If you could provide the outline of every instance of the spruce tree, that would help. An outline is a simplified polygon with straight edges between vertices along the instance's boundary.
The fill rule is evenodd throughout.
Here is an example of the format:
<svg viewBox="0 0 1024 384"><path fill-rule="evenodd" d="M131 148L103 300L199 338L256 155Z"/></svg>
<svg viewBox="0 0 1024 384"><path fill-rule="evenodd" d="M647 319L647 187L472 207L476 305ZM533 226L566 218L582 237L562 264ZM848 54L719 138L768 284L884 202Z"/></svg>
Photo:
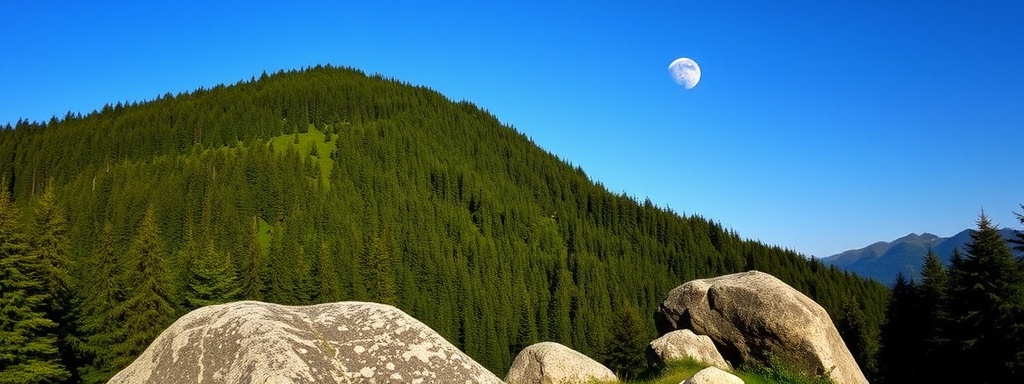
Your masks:
<svg viewBox="0 0 1024 384"><path fill-rule="evenodd" d="M319 250L315 277L318 288L316 294L316 302L323 303L340 301L342 298L341 286L335 266L334 255L331 251L330 243L322 242Z"/></svg>
<svg viewBox="0 0 1024 384"><path fill-rule="evenodd" d="M42 266L44 287L49 298L45 306L47 317L58 323L57 331L58 345L63 365L69 367L78 366L73 348L77 343L75 319L71 306L71 279L68 273L70 263L69 258L67 231L68 223L62 209L58 204L52 181L48 182L43 193L36 202L30 244L32 257ZM71 381L77 381L76 372L72 372Z"/></svg>
<svg viewBox="0 0 1024 384"><path fill-rule="evenodd" d="M886 320L881 327L881 338L882 342L878 355L878 375L882 383L908 383L919 382L920 367L908 364L907 357L920 353L922 337L916 330L920 327L917 289L914 283L906 279L903 274L899 272L892 287L890 299L886 309Z"/></svg>
<svg viewBox="0 0 1024 384"><path fill-rule="evenodd" d="M80 333L84 338L81 348L86 357L87 363L78 371L82 381L88 383L104 383L117 372L118 367L113 365L114 356L111 349L125 336L118 331L123 321L123 314L118 307L126 298L124 269L116 251L116 240L111 223L104 223L102 232L89 264L92 278L86 288L89 293L82 298L81 307Z"/></svg>
<svg viewBox="0 0 1024 384"><path fill-rule="evenodd" d="M0 383L37 383L58 382L68 379L71 374L61 362L58 346L57 328L58 324L46 316L47 305L52 300L45 285L45 270L41 262L32 256L24 236L18 228L18 212L6 190L0 190Z"/></svg>
<svg viewBox="0 0 1024 384"><path fill-rule="evenodd" d="M1013 244L1013 249L1018 252L1018 261L1024 263L1024 230L1015 231L1015 238L1010 240L1010 243ZM1015 212L1014 214L1022 226L1024 226L1024 214ZM1020 204L1023 211L1024 209L1024 204Z"/></svg>
<svg viewBox="0 0 1024 384"><path fill-rule="evenodd" d="M647 370L645 352L647 344L640 317L635 307L627 303L621 307L614 318L611 328L611 338L607 343L604 353L604 364L615 373L621 379L635 379Z"/></svg>
<svg viewBox="0 0 1024 384"><path fill-rule="evenodd" d="M259 238L259 230L258 217L254 216L249 229L247 241L248 241L246 251L241 262L242 267L241 274L241 281L240 298L246 300L263 300L263 261L264 257Z"/></svg>
<svg viewBox="0 0 1024 384"><path fill-rule="evenodd" d="M1021 361L1024 356L1024 346L1020 326L1024 309L1024 277L1020 266L997 229L983 212L977 222L977 230L971 233L971 240L966 246L966 257L955 261L950 272L950 288L951 316L956 325L955 348L962 350L959 356L965 365L975 367L970 379L981 383L1024 382L1024 372Z"/></svg>
<svg viewBox="0 0 1024 384"><path fill-rule="evenodd" d="M194 309L208 305L219 304L236 300L239 292L234 266L228 254L219 252L215 249L212 240L208 240L204 252L190 264L190 278L185 289L185 295L186 309Z"/></svg>
<svg viewBox="0 0 1024 384"><path fill-rule="evenodd" d="M877 337L870 330L867 325L866 316L859 302L851 297L847 297L844 303L841 315L837 322L836 327L845 343L858 364L866 375L872 375L876 369L874 358L877 347Z"/></svg>
<svg viewBox="0 0 1024 384"><path fill-rule="evenodd" d="M938 366L949 366L954 363L950 349L948 299L947 291L949 278L947 268L933 251L929 250L923 263L921 283L918 288L918 301L922 315L920 327L923 334L922 360L931 362ZM926 382L937 382L943 379L946 373L940 370L923 369L919 373L919 377Z"/></svg>
<svg viewBox="0 0 1024 384"><path fill-rule="evenodd" d="M127 365L147 347L177 316L170 293L171 288L165 263L166 254L159 233L153 208L148 208L127 253L129 264L127 272L129 292L127 298L118 308L124 320L119 343L111 349L116 355L112 365L119 369Z"/></svg>

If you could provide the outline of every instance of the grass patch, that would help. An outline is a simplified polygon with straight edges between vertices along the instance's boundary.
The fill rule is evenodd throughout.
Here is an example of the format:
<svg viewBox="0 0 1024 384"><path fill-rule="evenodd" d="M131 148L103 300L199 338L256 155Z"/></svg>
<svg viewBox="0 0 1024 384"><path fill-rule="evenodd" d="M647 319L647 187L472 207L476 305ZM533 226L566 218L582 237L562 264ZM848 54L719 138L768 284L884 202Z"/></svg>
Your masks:
<svg viewBox="0 0 1024 384"><path fill-rule="evenodd" d="M832 384L828 377L811 377L794 373L784 368L773 365L772 366L750 369L737 369L729 372L742 379L745 384ZM666 368L645 379L625 381L626 383L639 384L677 384L691 377L708 366L691 359L670 361Z"/></svg>
<svg viewBox="0 0 1024 384"><path fill-rule="evenodd" d="M334 140L337 140L338 135L331 134L331 140L327 142L327 133L321 132L311 125L306 133L288 134L283 135L272 138L270 141L275 153L282 154L286 152L289 148L293 148L300 154L309 156L318 164L320 172L319 176L325 189L329 190L330 186L329 179L334 163L330 156L335 147Z"/></svg>

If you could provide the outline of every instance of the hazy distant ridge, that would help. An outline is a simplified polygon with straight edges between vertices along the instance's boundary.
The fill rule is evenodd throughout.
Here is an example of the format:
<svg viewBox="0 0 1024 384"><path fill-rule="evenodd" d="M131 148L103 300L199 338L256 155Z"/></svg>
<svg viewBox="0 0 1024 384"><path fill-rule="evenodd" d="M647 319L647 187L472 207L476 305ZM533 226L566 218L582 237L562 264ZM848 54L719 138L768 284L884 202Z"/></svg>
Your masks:
<svg viewBox="0 0 1024 384"><path fill-rule="evenodd" d="M964 230L951 237L944 238L928 233L919 234L912 233L889 242L880 241L863 248L850 250L834 255L823 258L822 261L827 265L834 265L839 268L862 276L872 278L889 285L900 271L909 278L920 280L920 272L923 260L929 249L933 250L943 262L948 265L954 248L964 249L966 244L970 239L971 230ZM1005 228L1000 231L1005 239L1014 238L1014 229Z"/></svg>

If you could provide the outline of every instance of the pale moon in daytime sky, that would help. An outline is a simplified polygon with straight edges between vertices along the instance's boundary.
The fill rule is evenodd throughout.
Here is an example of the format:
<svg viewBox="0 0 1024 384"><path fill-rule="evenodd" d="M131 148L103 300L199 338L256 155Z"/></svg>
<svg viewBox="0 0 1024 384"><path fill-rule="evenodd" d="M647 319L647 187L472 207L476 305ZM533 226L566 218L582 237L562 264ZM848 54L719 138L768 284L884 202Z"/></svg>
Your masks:
<svg viewBox="0 0 1024 384"><path fill-rule="evenodd" d="M678 84L689 90L695 87L701 79L701 72L700 68L696 62L689 58L682 57L672 61L668 68L671 75Z"/></svg>

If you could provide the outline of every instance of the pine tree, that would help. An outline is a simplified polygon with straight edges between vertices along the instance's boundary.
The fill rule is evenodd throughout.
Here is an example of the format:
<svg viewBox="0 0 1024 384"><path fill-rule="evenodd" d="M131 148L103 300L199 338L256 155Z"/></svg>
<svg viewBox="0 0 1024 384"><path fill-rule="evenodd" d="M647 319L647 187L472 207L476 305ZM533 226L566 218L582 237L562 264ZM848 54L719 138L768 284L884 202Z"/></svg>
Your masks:
<svg viewBox="0 0 1024 384"><path fill-rule="evenodd" d="M856 361L866 375L873 374L876 368L874 358L877 347L877 337L872 334L867 325L866 316L859 302L848 296L844 303L842 311L836 325L838 331Z"/></svg>
<svg viewBox="0 0 1024 384"><path fill-rule="evenodd" d="M878 368L880 381L884 383L908 383L919 382L919 374L921 368L907 363L907 356L914 356L920 352L922 337L916 330L921 326L918 322L920 310L917 305L917 287L913 282L906 279L903 274L899 272L891 290L891 296L886 309L886 321L882 324L881 331L882 344L878 354Z"/></svg>
<svg viewBox="0 0 1024 384"><path fill-rule="evenodd" d="M264 289L263 284L262 272L264 258L259 239L259 230L258 217L254 216L249 229L248 238L248 244L242 262L240 298L247 300L263 300L262 290Z"/></svg>
<svg viewBox="0 0 1024 384"><path fill-rule="evenodd" d="M45 305L47 317L58 324L57 330L58 344L63 365L69 367L78 365L73 348L78 342L75 332L75 318L71 306L71 290L72 284L68 272L70 264L69 257L67 231L68 224L62 209L58 204L52 181L47 183L42 195L35 203L33 226L30 243L32 258L41 264L45 289L49 299ZM72 372L71 381L77 381L76 372Z"/></svg>
<svg viewBox="0 0 1024 384"><path fill-rule="evenodd" d="M236 300L239 292L234 266L229 254L218 252L214 247L212 240L208 240L204 251L199 258L190 264L190 279L186 287L185 300L187 309L193 309L208 305L219 304Z"/></svg>
<svg viewBox="0 0 1024 384"><path fill-rule="evenodd" d="M615 317L611 329L611 338L605 347L604 358L604 364L615 373L620 379L634 379L641 375L647 369L646 364L645 351L647 343L640 318L636 308L629 303L621 307Z"/></svg>
<svg viewBox="0 0 1024 384"><path fill-rule="evenodd" d="M113 365L114 356L111 349L124 335L119 334L119 326L124 320L118 306L127 298L124 280L124 270L115 248L116 240L111 223L107 222L104 226L90 264L92 279L86 290L89 294L84 296L81 303L80 333L85 336L81 348L89 361L78 371L82 381L89 383L104 383L117 372L118 367Z"/></svg>
<svg viewBox="0 0 1024 384"><path fill-rule="evenodd" d="M1024 309L1024 277L1020 266L997 229L983 212L977 222L977 230L971 233L971 241L967 244L966 257L955 261L950 271L950 314L956 325L954 337L955 348L963 350L959 355L964 364L977 368L971 374L971 381L992 383L1024 381L1024 372L1021 360L1024 356L1024 346L1020 326Z"/></svg>
<svg viewBox="0 0 1024 384"><path fill-rule="evenodd" d="M70 278L67 272L69 264L68 254L67 222L61 209L57 204L52 182L47 184L43 194L37 201L34 216L34 223L31 240L31 251L38 260L42 263L45 270L44 283L51 300L47 304L54 315L66 313L69 303L69 296Z"/></svg>
<svg viewBox="0 0 1024 384"><path fill-rule="evenodd" d="M154 209L149 207L128 250L127 257L130 264L127 271L129 291L126 299L118 308L124 320L120 342L111 349L116 355L111 364L119 369L127 365L147 347L165 327L178 317L170 293L171 288L166 267L164 263L166 256L156 221Z"/></svg>
<svg viewBox="0 0 1024 384"><path fill-rule="evenodd" d="M315 302L323 303L340 301L342 299L341 286L335 266L334 259L330 244L322 241L318 255L317 269L315 278L318 285Z"/></svg>
<svg viewBox="0 0 1024 384"><path fill-rule="evenodd" d="M46 306L50 299L44 278L46 273L41 263L30 255L30 250L22 234L17 227L18 213L6 190L0 190L0 383L35 383L56 382L68 379L71 374L61 362L56 331L58 324L46 317Z"/></svg>
<svg viewBox="0 0 1024 384"><path fill-rule="evenodd" d="M398 304L398 293L397 284L391 257L391 250L387 240L382 236L375 236L371 241L369 248L366 253L364 264L361 268L364 272L363 282L368 285L368 291L370 295L370 300L375 302L394 306Z"/></svg>
<svg viewBox="0 0 1024 384"><path fill-rule="evenodd" d="M1024 230L1015 231L1015 238L1010 240L1011 244L1013 244L1013 249L1019 253L1018 261L1024 262ZM1014 214L1022 226L1024 226L1024 213L1015 213ZM1024 209L1024 204L1020 204L1023 211Z"/></svg>
<svg viewBox="0 0 1024 384"><path fill-rule="evenodd" d="M923 263L921 283L918 288L918 302L923 315L919 326L922 332L923 341L922 360L931 362L938 366L950 366L955 363L952 358L954 351L950 351L950 343L948 331L949 326L948 297L947 292L949 278L947 268L933 251L929 250ZM919 377L925 382L938 382L942 380L946 373L941 370L924 369L919 371Z"/></svg>

